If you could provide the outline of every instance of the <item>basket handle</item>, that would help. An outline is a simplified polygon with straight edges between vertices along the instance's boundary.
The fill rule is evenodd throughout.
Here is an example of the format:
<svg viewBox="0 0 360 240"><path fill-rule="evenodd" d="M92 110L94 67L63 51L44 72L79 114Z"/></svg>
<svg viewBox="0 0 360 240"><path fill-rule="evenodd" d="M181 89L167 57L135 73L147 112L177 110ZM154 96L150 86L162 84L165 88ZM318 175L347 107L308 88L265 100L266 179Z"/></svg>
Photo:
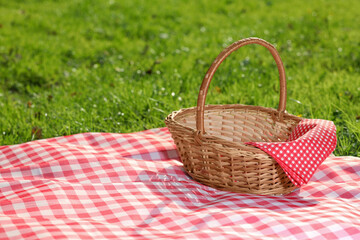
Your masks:
<svg viewBox="0 0 360 240"><path fill-rule="evenodd" d="M286 88L286 80L284 67L278 52L273 45L262 39L256 38L248 38L237 41L226 48L219 54L210 67L207 72L203 80L199 93L197 103L196 121L197 133L205 133L204 126L204 114L205 102L209 86L214 74L220 65L230 54L238 49L243 46L250 44L257 44L261 45L265 47L269 50L273 57L276 63L279 72L280 84L280 98L278 107L278 111L281 119L284 112L285 112L286 104L286 97L287 93Z"/></svg>

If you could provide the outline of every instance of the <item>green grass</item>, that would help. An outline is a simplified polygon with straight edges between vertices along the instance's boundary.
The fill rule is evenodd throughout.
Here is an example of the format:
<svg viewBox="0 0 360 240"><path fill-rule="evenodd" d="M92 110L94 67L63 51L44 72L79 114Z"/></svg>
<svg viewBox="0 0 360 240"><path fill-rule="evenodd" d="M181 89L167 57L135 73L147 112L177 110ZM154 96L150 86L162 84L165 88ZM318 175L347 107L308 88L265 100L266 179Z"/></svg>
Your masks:
<svg viewBox="0 0 360 240"><path fill-rule="evenodd" d="M173 0L133 1L78 1L10 1L0 0L0 145L14 144L41 138L46 138L83 132L129 132L164 126L163 120L170 112L195 105L202 78L213 60L224 47L237 40L252 36L263 38L276 45L285 65L288 83L287 112L307 118L328 119L334 121L338 130L338 143L336 154L360 156L360 28L359 1L269 1L177 1ZM246 46L230 56L215 75L206 102L215 104L238 103L266 106L276 108L278 101L278 75L273 59L267 50L260 46Z"/></svg>

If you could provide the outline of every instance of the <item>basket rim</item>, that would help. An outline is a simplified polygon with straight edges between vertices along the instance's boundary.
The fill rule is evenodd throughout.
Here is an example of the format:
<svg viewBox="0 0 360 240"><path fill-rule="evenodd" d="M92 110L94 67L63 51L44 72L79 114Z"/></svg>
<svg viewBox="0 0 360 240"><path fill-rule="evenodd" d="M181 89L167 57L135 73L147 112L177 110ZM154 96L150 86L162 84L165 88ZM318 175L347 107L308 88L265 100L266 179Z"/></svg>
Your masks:
<svg viewBox="0 0 360 240"><path fill-rule="evenodd" d="M176 111L174 111L168 115L165 121L167 123L171 122L187 130L192 132L194 134L200 134L201 138L205 138L209 143L209 141L219 143L225 146L228 146L232 148L237 147L242 147L246 146L252 148L255 146L248 145L243 142L234 142L209 133L205 131L205 134L199 133L195 126L194 128L186 126L178 121L177 122L177 117L192 113L196 122L196 115L197 107L196 107L184 108L180 109ZM205 111L212 110L219 110L219 111L223 110L246 109L255 111L259 111L270 114L272 113L275 114L280 112L275 109L267 107L260 106L256 106L240 104L224 104L222 105L210 104L205 106ZM300 117L290 114L285 111L283 115L284 120L292 120L298 123L305 118ZM275 119L273 120L280 122L279 120Z"/></svg>

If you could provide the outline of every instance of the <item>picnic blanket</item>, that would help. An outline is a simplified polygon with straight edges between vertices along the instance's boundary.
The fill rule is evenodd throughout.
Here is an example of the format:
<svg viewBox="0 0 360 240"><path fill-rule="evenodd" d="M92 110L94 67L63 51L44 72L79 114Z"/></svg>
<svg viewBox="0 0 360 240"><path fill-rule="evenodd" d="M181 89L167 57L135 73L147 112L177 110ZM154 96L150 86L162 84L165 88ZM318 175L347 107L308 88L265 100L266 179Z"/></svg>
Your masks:
<svg viewBox="0 0 360 240"><path fill-rule="evenodd" d="M87 133L35 141L17 145L0 147L0 239L195 239L360 239L360 159L353 157L328 157L312 177L308 184L285 196L266 196L234 193L217 190L195 182L184 172L174 144L166 127L128 134L98 133Z"/></svg>

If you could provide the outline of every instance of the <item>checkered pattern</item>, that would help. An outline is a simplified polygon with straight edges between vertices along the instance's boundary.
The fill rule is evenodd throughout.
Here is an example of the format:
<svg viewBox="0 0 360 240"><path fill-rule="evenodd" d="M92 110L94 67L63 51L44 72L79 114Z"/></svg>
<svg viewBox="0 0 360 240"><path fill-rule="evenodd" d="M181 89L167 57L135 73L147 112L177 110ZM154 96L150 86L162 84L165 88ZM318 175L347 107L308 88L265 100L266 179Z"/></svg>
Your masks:
<svg viewBox="0 0 360 240"><path fill-rule="evenodd" d="M233 193L216 190L195 182L185 174L179 161L175 146L167 129L163 128L130 134L88 133L30 142L18 145L0 147L0 239L179 239L356 239L360 239L360 159L352 157L330 157L323 163L307 185L286 196L264 196Z"/></svg>
<svg viewBox="0 0 360 240"><path fill-rule="evenodd" d="M337 141L336 136L336 128L333 122L320 119L303 119L295 128L290 135L289 139L285 142L251 142L247 143L255 146L261 149L273 157L279 164L293 183L298 187L300 187L309 182L309 181L323 161L335 150Z"/></svg>

